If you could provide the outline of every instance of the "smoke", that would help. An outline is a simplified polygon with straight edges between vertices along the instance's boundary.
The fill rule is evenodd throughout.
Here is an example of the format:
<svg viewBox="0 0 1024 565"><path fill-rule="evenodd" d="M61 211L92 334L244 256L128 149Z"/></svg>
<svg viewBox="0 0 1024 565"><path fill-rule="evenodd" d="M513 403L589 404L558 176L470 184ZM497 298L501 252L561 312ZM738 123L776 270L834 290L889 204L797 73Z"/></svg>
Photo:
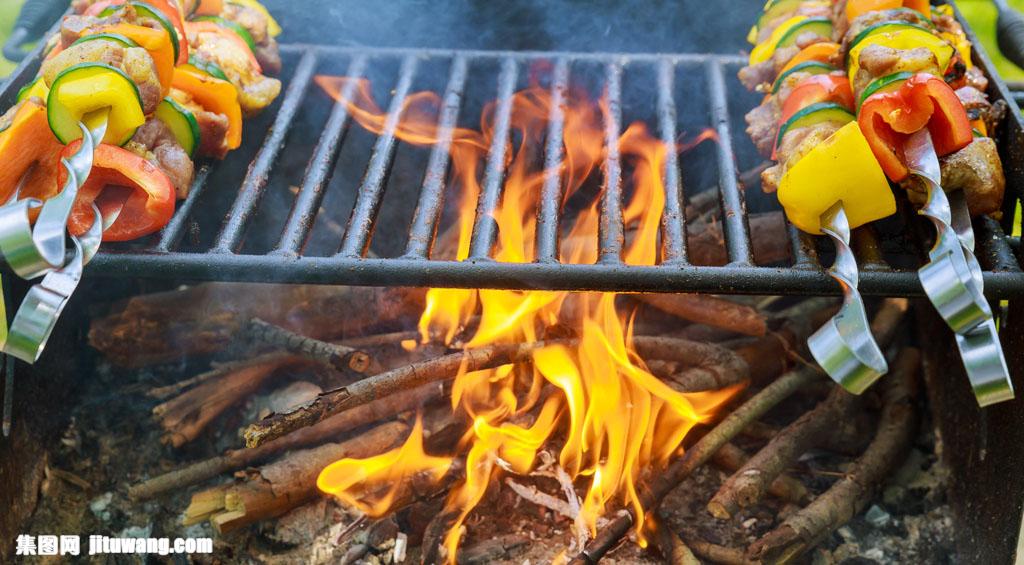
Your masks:
<svg viewBox="0 0 1024 565"><path fill-rule="evenodd" d="M285 29L283 41L366 46L437 48L629 52L696 52L737 53L748 47L743 39L763 1L756 0L380 0L265 0L266 5L281 19Z"/></svg>

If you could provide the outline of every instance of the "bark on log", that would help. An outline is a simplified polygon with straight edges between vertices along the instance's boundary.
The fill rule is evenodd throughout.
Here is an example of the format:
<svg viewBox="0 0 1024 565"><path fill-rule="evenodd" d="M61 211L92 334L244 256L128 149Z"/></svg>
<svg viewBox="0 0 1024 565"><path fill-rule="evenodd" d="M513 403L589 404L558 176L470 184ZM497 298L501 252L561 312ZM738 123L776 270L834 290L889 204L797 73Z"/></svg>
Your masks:
<svg viewBox="0 0 1024 565"><path fill-rule="evenodd" d="M166 432L161 441L177 448L195 439L206 427L212 421L230 407L240 402L252 394L280 369L296 363L296 358L284 356L271 359L261 359L248 366L242 366L218 378L209 380L155 407L153 412Z"/></svg>
<svg viewBox="0 0 1024 565"><path fill-rule="evenodd" d="M301 429L256 448L232 450L223 455L195 463L148 480L129 488L129 496L136 500L145 500L178 489L193 485L227 472L234 471L262 463L277 455L293 449L308 447L323 442L336 439L341 435L357 428L381 421L441 399L443 395L443 387L437 382L413 390L408 393L380 399L348 411L333 416L311 427Z"/></svg>
<svg viewBox="0 0 1024 565"><path fill-rule="evenodd" d="M638 294L633 297L641 302L685 320L732 331L743 335L763 336L767 329L765 318L756 310L748 306L732 302L728 300L707 295L691 294Z"/></svg>
<svg viewBox="0 0 1024 565"><path fill-rule="evenodd" d="M366 287L349 287L236 283L205 283L182 290L143 295L129 299L120 310L93 322L89 334L89 343L115 364L132 368L175 361L189 357L216 353L235 340L245 324L255 317L310 337L326 340L362 333L384 321L407 318L414 321L421 313L423 289L386 289Z"/></svg>
<svg viewBox="0 0 1024 565"><path fill-rule="evenodd" d="M797 479L785 474L779 474L768 487L767 492L773 496L789 503L800 504L804 502L809 493L803 483ZM740 448L730 443L718 450L713 457L713 462L720 467L731 472L736 472L745 466L750 459L750 455Z"/></svg>
<svg viewBox="0 0 1024 565"><path fill-rule="evenodd" d="M907 451L917 429L918 417L915 406L918 389L917 379L920 362L920 351L909 347L901 352L890 375L882 383L884 404L876 436L864 454L847 474L809 505L786 520L783 524L754 543L748 550L747 558L765 562L781 562L793 559L818 543L861 511L870 501L890 471Z"/></svg>
<svg viewBox="0 0 1024 565"><path fill-rule="evenodd" d="M804 414L778 434L723 484L707 506L708 511L718 519L730 519L739 509L748 507L760 501L775 479L796 462L799 457L810 449L824 442L836 427L837 423L847 419L857 403L858 398L833 384L832 393L813 410Z"/></svg>
<svg viewBox="0 0 1024 565"><path fill-rule="evenodd" d="M388 422L344 442L324 444L315 448L297 451L254 472L252 476L238 484L217 487L194 495L192 503L186 511L186 525L208 519L219 533L227 533L260 521L279 516L317 496L316 479L323 468L335 461L345 458L365 458L389 450L408 434L409 426L401 422Z"/></svg>
<svg viewBox="0 0 1024 565"><path fill-rule="evenodd" d="M330 416L360 405L428 383L455 378L460 370L475 371L506 364L526 361L534 351L556 343L571 346L578 344L578 340L554 340L520 344L503 344L478 348L403 367L367 378L347 386L323 393L309 405L288 413L273 415L246 428L244 435L247 447L255 447L302 427L309 426ZM673 348L679 350L672 353L680 358L691 360L695 366L679 374L680 382L729 379L729 383L746 380L745 364L725 349L712 344L701 344L678 339L671 342ZM729 359L728 371L713 364L723 359ZM637 337L636 342L662 339ZM704 355L694 355L693 350L700 350Z"/></svg>

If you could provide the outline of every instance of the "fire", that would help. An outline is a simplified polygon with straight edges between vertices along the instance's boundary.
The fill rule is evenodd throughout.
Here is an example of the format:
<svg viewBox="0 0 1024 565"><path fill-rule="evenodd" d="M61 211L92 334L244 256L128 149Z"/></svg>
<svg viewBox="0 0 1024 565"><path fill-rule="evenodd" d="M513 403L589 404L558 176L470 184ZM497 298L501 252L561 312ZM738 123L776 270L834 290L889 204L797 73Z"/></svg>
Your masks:
<svg viewBox="0 0 1024 565"><path fill-rule="evenodd" d="M474 327L460 347L471 348L503 343L535 343L556 327L570 329L578 338L553 342L532 352L531 362L476 372L460 371L452 385L451 408L471 422L455 454L440 456L425 453L421 428L418 424L404 446L375 458L337 461L322 472L318 487L375 516L386 513L393 503L393 489L382 488L424 471L439 479L457 459L464 459L465 479L451 491L444 510L456 518L445 540L448 559L453 562L464 521L501 473L531 473L543 448L558 443L558 463L578 485L586 485L576 522L583 534L595 534L599 518L620 505L629 505L642 517L637 485L645 473L666 463L694 425L711 420L717 409L738 390L680 394L654 376L632 347L632 324L616 306L616 294L537 291L430 289L419 326L423 342L440 335L449 345L468 327ZM510 119L519 143L509 159L502 201L494 214L499 228L493 256L499 262L530 262L535 260L536 219L544 176L557 173L565 190L564 205L602 165L607 151L603 122L608 107L573 90L565 94L564 161L558 170L546 171L536 162L536 148L543 147L552 100L548 91L534 85L515 94ZM618 141L622 160L633 172L624 184L624 223L628 236L622 259L630 265L654 265L659 257L659 226L666 199L662 173L668 151L678 151L651 136L642 122L630 125ZM458 224L438 236L438 245L454 248L454 259L466 259L479 195L480 166L492 141L494 105L483 112L479 130L455 129L451 146L452 192L459 195ZM420 92L406 99L397 132L399 139L419 146L437 143L438 96ZM562 262L591 263L597 261L598 199L577 214L559 249ZM366 82L360 81L348 105L352 115L367 130L380 133L387 116L374 102ZM351 78L320 76L316 82L337 100ZM707 130L691 144L714 138L714 131ZM643 519L636 526L642 542Z"/></svg>

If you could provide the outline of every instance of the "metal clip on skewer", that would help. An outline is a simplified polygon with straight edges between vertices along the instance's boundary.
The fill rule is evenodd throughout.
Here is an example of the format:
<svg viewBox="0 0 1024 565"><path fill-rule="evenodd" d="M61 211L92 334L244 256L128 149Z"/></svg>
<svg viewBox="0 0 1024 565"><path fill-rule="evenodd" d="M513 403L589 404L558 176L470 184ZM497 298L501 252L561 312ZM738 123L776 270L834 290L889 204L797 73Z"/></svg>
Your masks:
<svg viewBox="0 0 1024 565"><path fill-rule="evenodd" d="M0 249L18 274L24 278L33 278L45 273L43 280L32 287L16 313L2 348L4 352L29 363L34 363L40 356L64 308L80 281L84 265L94 256L100 244L105 226L98 208L94 205L95 220L89 231L80 238L71 236L73 247L71 258L65 262L67 236L66 227L75 198L91 172L95 149L104 137L107 125L106 118L92 129L80 124L83 134L81 147L69 158L61 161L68 174L67 181L57 195L43 203L33 230L28 223L28 209L41 206L39 201L30 199L12 202L0 209Z"/></svg>
<svg viewBox="0 0 1024 565"><path fill-rule="evenodd" d="M929 131L923 130L909 137L905 150L910 171L927 186L927 202L918 213L931 219L937 233L935 244L929 253L930 261L918 271L926 294L936 309L956 335L956 341L979 406L986 406L1014 398L1012 382L995 326L991 308L984 296L982 270L974 254L975 239L965 197L961 190L947 196L941 185L941 170Z"/></svg>
<svg viewBox="0 0 1024 565"><path fill-rule="evenodd" d="M850 246L850 227L842 202L837 202L821 217L822 231L831 238L836 248L836 257L829 274L842 285L844 296L843 304L838 314L831 319L808 339L808 345L814 358L833 379L851 393L860 394L889 370L887 363L879 347L872 336L863 301L857 289L859 281L858 267L855 256Z"/></svg>

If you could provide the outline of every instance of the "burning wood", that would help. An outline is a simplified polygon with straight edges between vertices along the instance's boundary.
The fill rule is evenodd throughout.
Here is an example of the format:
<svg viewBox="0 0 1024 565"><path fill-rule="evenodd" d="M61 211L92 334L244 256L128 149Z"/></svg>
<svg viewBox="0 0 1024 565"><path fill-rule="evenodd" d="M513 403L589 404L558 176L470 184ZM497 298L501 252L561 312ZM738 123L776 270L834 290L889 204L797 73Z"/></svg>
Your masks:
<svg viewBox="0 0 1024 565"><path fill-rule="evenodd" d="M298 451L283 459L256 471L253 477L241 484L217 487L194 495L192 503L186 511L185 523L189 524L208 519L219 532L226 533L264 519L278 516L316 496L316 477L325 466L341 458L350 457L365 457L391 447L409 432L408 426L400 422L391 422L376 427L342 443L328 443L312 449Z"/></svg>

